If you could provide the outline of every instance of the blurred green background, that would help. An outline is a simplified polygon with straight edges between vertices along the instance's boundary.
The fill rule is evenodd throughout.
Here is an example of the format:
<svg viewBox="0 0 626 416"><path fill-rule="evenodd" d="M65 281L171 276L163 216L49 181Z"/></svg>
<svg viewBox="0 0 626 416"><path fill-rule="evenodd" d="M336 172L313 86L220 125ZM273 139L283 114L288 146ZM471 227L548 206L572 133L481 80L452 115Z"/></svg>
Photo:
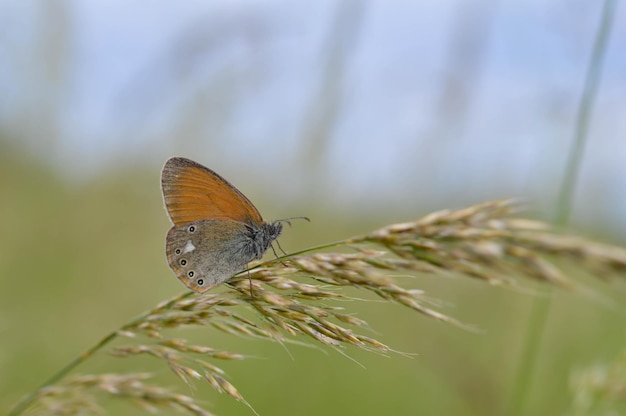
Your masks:
<svg viewBox="0 0 626 416"><path fill-rule="evenodd" d="M297 222L285 231L281 246L292 251L366 232L382 225L413 219L434 209L458 207L491 198L521 196L530 202L535 217L553 219L554 206L573 133L586 68L600 17L601 3L584 1L452 1L436 2L384 1L258 2L129 2L9 1L0 2L0 250L0 413L94 343L136 315L184 289L166 265L163 247L168 224L159 189L160 167L169 156L186 156L212 168L237 185L268 219L307 215L312 223ZM219 364L260 415L346 415L353 414L504 415L518 369L533 296L464 279L420 278L402 281L446 302L443 311L485 330L477 335L418 315L398 306L375 302L348 305L371 324L372 334L398 351L418 354L412 358L347 350L363 367L337 353L229 337L209 329L192 334L199 343L255 356L246 361ZM622 246L626 241L626 119L623 115L626 97L625 10L618 8L573 208L572 229ZM586 282L615 303L611 306L585 296L555 292L528 404L528 414L563 414L571 411L570 374L577 369L616 358L626 344L623 286ZM167 385L194 396L217 415L251 415L249 408L202 385L192 391L151 359L116 359L99 355L77 372L154 371ZM137 414L137 409L111 401L110 414Z"/></svg>

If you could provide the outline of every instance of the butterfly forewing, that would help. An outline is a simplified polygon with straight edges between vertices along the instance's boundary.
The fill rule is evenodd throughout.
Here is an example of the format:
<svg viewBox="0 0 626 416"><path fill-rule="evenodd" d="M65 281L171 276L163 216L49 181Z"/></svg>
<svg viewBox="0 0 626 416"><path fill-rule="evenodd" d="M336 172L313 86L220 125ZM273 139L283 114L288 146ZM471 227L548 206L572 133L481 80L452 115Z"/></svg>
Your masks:
<svg viewBox="0 0 626 416"><path fill-rule="evenodd" d="M166 208L171 219L176 226L204 219L212 219L231 220L240 222L262 224L262 218L259 212L249 200L231 184L216 173L205 167L195 162L185 158L176 157L168 160L163 169L161 179L162 189Z"/></svg>

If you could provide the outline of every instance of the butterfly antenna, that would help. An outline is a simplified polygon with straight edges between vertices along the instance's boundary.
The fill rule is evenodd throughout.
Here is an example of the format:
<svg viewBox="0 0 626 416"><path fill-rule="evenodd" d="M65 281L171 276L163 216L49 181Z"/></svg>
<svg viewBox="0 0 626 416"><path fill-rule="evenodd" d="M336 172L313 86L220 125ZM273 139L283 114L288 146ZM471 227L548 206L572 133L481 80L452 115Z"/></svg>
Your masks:
<svg viewBox="0 0 626 416"><path fill-rule="evenodd" d="M302 216L298 216L294 217L290 217L276 220L275 222L282 222L286 223L290 226L291 226L291 222L290 220L298 219L302 219L308 221L306 222L311 222L311 221L308 217Z"/></svg>

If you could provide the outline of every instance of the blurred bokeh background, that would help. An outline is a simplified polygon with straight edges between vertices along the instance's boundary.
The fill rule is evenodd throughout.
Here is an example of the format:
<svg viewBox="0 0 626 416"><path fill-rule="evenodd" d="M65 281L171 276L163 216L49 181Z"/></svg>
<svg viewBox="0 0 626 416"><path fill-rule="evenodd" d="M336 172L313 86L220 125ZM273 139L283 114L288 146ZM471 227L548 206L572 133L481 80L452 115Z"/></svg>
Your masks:
<svg viewBox="0 0 626 416"><path fill-rule="evenodd" d="M577 0L319 1L109 1L103 2L2 0L0 10L0 409L5 409L111 330L183 288L166 265L163 246L169 224L162 206L159 184L160 167L169 156L188 156L225 176L254 202L267 220L305 214L313 220L287 229L280 243L288 252L364 232L385 224L412 219L435 209L457 207L487 199L514 196L528 200L535 216L551 221L573 135L585 77L602 10L601 2ZM486 330L481 334L469 333L384 303L352 306L392 348L420 355L384 357L348 350L365 368L332 351L325 352L238 339L207 330L203 343L259 357L223 366L236 386L262 415L377 414L503 415L515 377L533 296L471 281L423 278L409 283L447 302L444 311ZM572 229L622 246L626 241L626 8L616 9L573 207ZM569 378L572 370L616 357L626 343L623 310L579 295L556 293L528 405L530 414L562 414L571 408ZM215 414L250 415L246 407L203 386L194 391L173 378L169 385L201 399ZM102 356L78 371L150 370L154 363L147 359L136 364ZM623 304L626 291L600 285L595 289ZM137 414L135 409L120 405L113 414Z"/></svg>

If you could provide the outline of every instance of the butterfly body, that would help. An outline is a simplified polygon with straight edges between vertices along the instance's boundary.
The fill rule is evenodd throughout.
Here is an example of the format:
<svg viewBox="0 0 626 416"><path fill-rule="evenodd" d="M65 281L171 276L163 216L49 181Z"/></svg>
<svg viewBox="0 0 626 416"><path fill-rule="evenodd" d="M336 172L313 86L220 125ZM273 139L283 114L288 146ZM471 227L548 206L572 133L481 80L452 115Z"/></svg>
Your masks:
<svg viewBox="0 0 626 416"><path fill-rule="evenodd" d="M266 223L252 203L232 185L213 171L188 159L180 158L171 158L166 162L162 174L162 187L166 208L174 225L166 235L166 254L169 266L183 283L192 290L204 292L225 281L244 268L251 261L260 259L273 242L281 234L282 226L281 222Z"/></svg>

